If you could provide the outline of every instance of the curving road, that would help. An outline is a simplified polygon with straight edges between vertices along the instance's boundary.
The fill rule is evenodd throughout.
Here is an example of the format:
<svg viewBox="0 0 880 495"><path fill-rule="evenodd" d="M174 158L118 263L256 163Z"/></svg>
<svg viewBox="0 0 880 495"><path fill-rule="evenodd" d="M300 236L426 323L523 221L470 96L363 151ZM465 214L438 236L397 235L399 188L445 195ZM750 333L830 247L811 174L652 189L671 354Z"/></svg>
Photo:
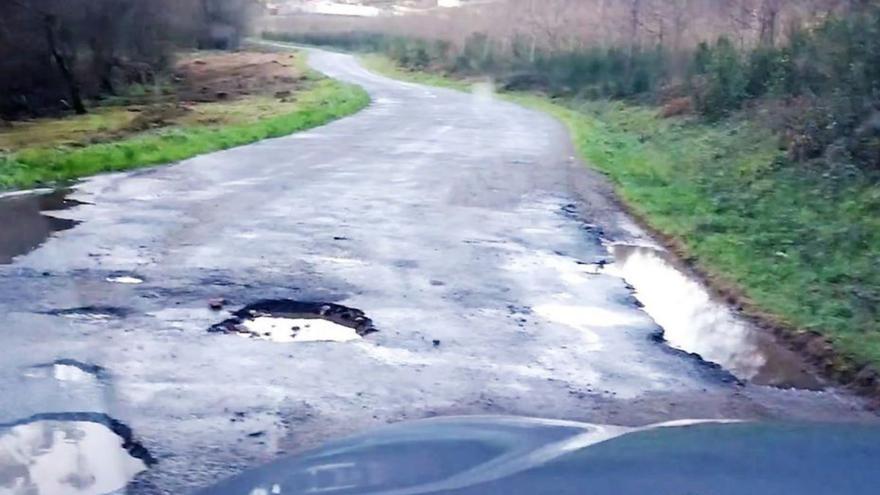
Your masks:
<svg viewBox="0 0 880 495"><path fill-rule="evenodd" d="M497 413L637 425L690 417L817 419L868 418L859 401L839 392L784 391L732 382L725 373L651 340L658 327L638 307L622 279L592 273L591 264L609 258L598 233L621 241L650 241L607 199L607 186L573 158L566 130L552 118L478 93L472 95L393 81L366 71L349 55L315 51L311 64L332 77L362 85L374 100L362 113L307 132L195 158L172 166L97 177L80 184L72 197L87 203L62 214L83 223L0 269L0 363L0 424L46 412L102 411L129 425L159 463L136 481L134 493L182 493L253 465L330 438L388 422L439 415ZM381 331L355 343L283 344L205 332L225 316L208 310L208 299L225 296L235 309L260 299L277 298L335 302L365 310ZM29 376L21 370L60 358L103 366L101 380L66 382ZM145 280L139 285L107 282L120 274ZM71 316L64 310L89 307Z"/></svg>

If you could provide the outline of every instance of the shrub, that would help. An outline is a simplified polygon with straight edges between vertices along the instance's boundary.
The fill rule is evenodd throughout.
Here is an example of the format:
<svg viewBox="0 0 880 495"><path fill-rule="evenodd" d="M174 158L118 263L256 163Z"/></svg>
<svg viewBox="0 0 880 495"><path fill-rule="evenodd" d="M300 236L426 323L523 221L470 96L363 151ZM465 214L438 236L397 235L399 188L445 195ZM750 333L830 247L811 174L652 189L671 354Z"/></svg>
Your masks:
<svg viewBox="0 0 880 495"><path fill-rule="evenodd" d="M696 95L697 106L700 112L712 119L717 119L740 107L746 96L747 81L744 68L739 54L729 39L721 37L711 49L708 64L705 75L705 85L701 93Z"/></svg>

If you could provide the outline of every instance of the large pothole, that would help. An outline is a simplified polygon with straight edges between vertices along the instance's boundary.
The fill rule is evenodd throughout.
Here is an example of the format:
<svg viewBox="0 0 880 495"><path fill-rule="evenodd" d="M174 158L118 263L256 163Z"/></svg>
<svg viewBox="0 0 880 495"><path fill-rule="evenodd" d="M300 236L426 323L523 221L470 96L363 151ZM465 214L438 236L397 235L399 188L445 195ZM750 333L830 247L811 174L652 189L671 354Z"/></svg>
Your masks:
<svg viewBox="0 0 880 495"><path fill-rule="evenodd" d="M359 339L376 331L371 320L360 310L331 303L300 302L289 300L269 300L255 303L233 313L233 317L211 327L210 332L231 334L283 343L302 342L345 342Z"/></svg>
<svg viewBox="0 0 880 495"><path fill-rule="evenodd" d="M102 495L120 491L139 474L156 462L144 447L135 441L129 427L106 415L93 413L59 413L37 415L20 422L0 425L0 493L15 495L50 494L55 495Z"/></svg>
<svg viewBox="0 0 880 495"><path fill-rule="evenodd" d="M663 338L671 347L690 353L694 353L706 360L720 365L738 378L758 384L786 388L821 390L826 385L811 369L806 360L780 343L770 334L742 318L723 301L717 300L699 280L679 267L673 257L666 252L649 247L620 244L611 244L609 249L614 257L614 263L601 266L601 272L622 278L633 287L635 295L646 311L663 330Z"/></svg>

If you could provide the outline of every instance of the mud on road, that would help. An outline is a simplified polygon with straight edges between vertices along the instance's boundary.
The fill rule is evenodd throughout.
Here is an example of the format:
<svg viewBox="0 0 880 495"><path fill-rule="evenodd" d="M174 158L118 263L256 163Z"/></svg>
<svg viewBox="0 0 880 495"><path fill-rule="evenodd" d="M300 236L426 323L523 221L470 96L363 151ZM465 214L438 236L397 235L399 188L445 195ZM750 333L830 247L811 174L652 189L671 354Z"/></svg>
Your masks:
<svg viewBox="0 0 880 495"><path fill-rule="evenodd" d="M0 423L11 424L43 414L104 414L125 425L156 462L134 476L130 493L184 493L255 465L345 434L391 422L452 414L508 414L639 426L684 418L876 421L861 399L833 387L781 389L750 382L751 374L697 358L692 352L711 353L655 339L665 333L647 295L651 288L612 267L626 270L630 260L608 249L608 243L650 244L650 238L613 205L601 202L603 183L574 159L566 130L553 119L480 93L472 95L393 81L367 72L350 56L315 51L310 61L316 69L369 90L374 103L362 113L307 132L196 158L168 167L95 177L78 185L68 198L82 202L62 214L78 224L0 266L0 363ZM284 339L242 338L241 332L207 332L221 321L236 325L277 316L326 321L336 307L346 314L356 338L295 341L300 325L270 321L270 332L287 332ZM103 370L99 380L65 381L53 372L31 377L35 365L84 362ZM284 308L252 306L261 301L297 301L316 305ZM380 332L357 332L369 320ZM61 377L79 376L68 368Z"/></svg>

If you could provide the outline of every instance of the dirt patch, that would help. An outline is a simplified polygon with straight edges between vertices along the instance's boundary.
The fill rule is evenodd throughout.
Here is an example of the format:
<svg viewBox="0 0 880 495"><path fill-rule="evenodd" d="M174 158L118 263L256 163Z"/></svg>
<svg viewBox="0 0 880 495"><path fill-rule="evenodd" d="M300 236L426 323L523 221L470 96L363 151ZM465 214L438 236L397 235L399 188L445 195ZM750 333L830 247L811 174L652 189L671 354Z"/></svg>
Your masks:
<svg viewBox="0 0 880 495"><path fill-rule="evenodd" d="M179 62L175 70L175 80L178 98L182 101L201 102L210 102L234 100L253 95L272 95L281 99L291 97L296 88L302 85L307 79L298 67L296 55L285 53L242 52L207 55L187 58Z"/></svg>
<svg viewBox="0 0 880 495"><path fill-rule="evenodd" d="M176 66L169 82L153 87L144 87L104 102L103 106L91 108L88 115L9 122L0 127L0 151L15 152L26 149L59 146L80 147L92 144L111 142L127 137L170 127L231 124L254 121L291 111L296 105L298 92L308 88L312 80L307 74L300 55L295 53L266 53L251 51L232 53L203 53L185 56Z"/></svg>
<svg viewBox="0 0 880 495"><path fill-rule="evenodd" d="M135 114L134 118L121 130L121 134L130 134L169 126L174 124L176 120L185 115L192 110L187 107L179 104L171 103L144 107L142 108L138 107L130 108L129 111Z"/></svg>
<svg viewBox="0 0 880 495"><path fill-rule="evenodd" d="M289 300L272 300L258 302L233 313L233 317L209 328L209 332L215 333L234 334L246 337L282 342L342 342L356 339L378 331L374 328L372 320L359 310L331 303L301 302Z"/></svg>

